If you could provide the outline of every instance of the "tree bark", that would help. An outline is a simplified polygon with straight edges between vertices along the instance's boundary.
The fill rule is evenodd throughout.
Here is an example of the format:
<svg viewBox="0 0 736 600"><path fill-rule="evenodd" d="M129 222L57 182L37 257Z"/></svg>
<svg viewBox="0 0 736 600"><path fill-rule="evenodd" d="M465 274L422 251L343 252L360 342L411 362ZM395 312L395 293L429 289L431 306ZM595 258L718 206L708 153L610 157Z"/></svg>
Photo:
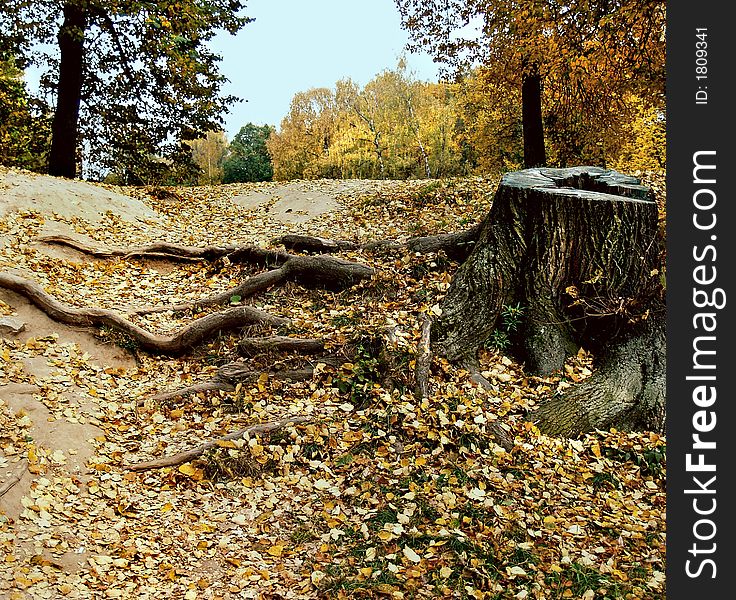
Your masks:
<svg viewBox="0 0 736 600"><path fill-rule="evenodd" d="M661 322L664 318L663 291L659 274L662 259L657 207L648 189L640 185L637 179L592 166L567 169L532 169L504 175L472 253L459 269L442 304L442 315L434 328L436 345L450 361L471 361L496 328L507 326L501 316L506 307L520 305L524 315L512 337L512 349L531 372L546 374L563 368L565 360L582 346L598 357L597 372L592 378L541 410L536 417L545 431L562 434L578 433L598 426L637 427L644 423L662 425L656 414L664 413L663 368L665 361ZM563 415L562 405L569 407L567 416Z"/></svg>
<svg viewBox="0 0 736 600"><path fill-rule="evenodd" d="M544 135L542 112L542 81L536 64L529 67L525 67L526 71L522 77L522 124L524 151L524 164L525 168L542 167L546 165L546 159Z"/></svg>
<svg viewBox="0 0 736 600"><path fill-rule="evenodd" d="M303 416L295 416L268 423L257 424L203 443L189 450L181 452L171 456L140 463L129 464L125 467L132 471L140 471L175 466L198 459L206 452L217 447L222 443L242 439L247 436L272 432L290 425L308 422L310 418Z"/></svg>
<svg viewBox="0 0 736 600"><path fill-rule="evenodd" d="M87 27L87 15L85 9L76 3L65 3L63 10L64 20L58 35L58 41L60 53L60 65L56 108L52 125L52 140L49 158L49 174L73 179L77 174L76 154L79 116L84 73L84 51L85 31Z"/></svg>
<svg viewBox="0 0 736 600"><path fill-rule="evenodd" d="M36 241L51 244L63 245L98 258L130 258L134 257L163 259L173 261L209 260L226 259L231 263L244 263L262 266L277 267L271 271L257 275L232 290L183 306L187 308L196 305L218 304L228 302L232 295L252 295L285 280L294 281L305 287L341 291L373 276L374 270L369 266L329 256L300 256L253 246L220 246L192 247L164 242L160 242L145 246L124 249L118 248L99 248L76 239L61 235L39 236ZM168 306L167 310L176 309Z"/></svg>
<svg viewBox="0 0 736 600"><path fill-rule="evenodd" d="M160 335L149 332L118 314L110 310L95 308L78 308L63 304L45 292L39 284L8 272L0 272L0 287L22 294L27 299L51 318L65 324L81 326L107 326L130 336L140 348L149 351L174 356L182 354L221 331L229 331L256 323L263 323L272 326L280 326L289 323L288 319L274 316L255 308L246 306L231 308L199 318L171 335Z"/></svg>
<svg viewBox="0 0 736 600"><path fill-rule="evenodd" d="M553 397L531 414L530 418L544 434L573 437L595 429L606 430L613 426L622 431L642 430L663 431L665 418L666 372L665 330L663 317L653 317L627 339L603 350L595 373L565 394Z"/></svg>
<svg viewBox="0 0 736 600"><path fill-rule="evenodd" d="M314 236L289 234L271 240L276 244L283 244L287 249L299 252L322 253L328 253L349 250L364 250L368 251L385 250L406 250L423 254L443 251L452 259L461 262L469 256L478 237L480 230L479 224L464 231L426 236L419 236L410 238L404 242L393 240L381 240L360 244L344 240L335 240Z"/></svg>
<svg viewBox="0 0 736 600"><path fill-rule="evenodd" d="M235 391L237 383L249 383L257 380L265 373L271 379L301 381L312 379L315 371L311 368L307 368L295 370L269 371L252 370L246 363L236 361L223 365L210 380L202 382L171 391L164 392L151 397L152 401L162 403L201 392L212 391Z"/></svg>

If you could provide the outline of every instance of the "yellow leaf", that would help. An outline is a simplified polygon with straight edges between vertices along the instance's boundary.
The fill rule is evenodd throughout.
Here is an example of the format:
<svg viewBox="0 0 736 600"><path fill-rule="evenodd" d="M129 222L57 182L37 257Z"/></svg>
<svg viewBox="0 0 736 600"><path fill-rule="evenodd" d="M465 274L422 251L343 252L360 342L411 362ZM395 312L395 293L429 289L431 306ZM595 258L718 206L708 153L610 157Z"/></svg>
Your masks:
<svg viewBox="0 0 736 600"><path fill-rule="evenodd" d="M311 573L311 580L314 585L318 584L324 579L326 575L323 571L316 570Z"/></svg>
<svg viewBox="0 0 736 600"><path fill-rule="evenodd" d="M414 563L418 563L421 561L421 557L411 548L409 546L405 546L403 550L404 556Z"/></svg>
<svg viewBox="0 0 736 600"><path fill-rule="evenodd" d="M343 436L343 440L348 443L361 441L363 438L363 431L347 431Z"/></svg>
<svg viewBox="0 0 736 600"><path fill-rule="evenodd" d="M382 530L378 532L378 536L381 540L386 541L390 541L394 537L392 533L390 531Z"/></svg>
<svg viewBox="0 0 736 600"><path fill-rule="evenodd" d="M219 447L226 448L236 448L238 447L236 443L230 440L216 440L215 444Z"/></svg>
<svg viewBox="0 0 736 600"><path fill-rule="evenodd" d="M261 445L256 443L250 447L250 451L253 456L258 456L262 455L264 451L264 447Z"/></svg>
<svg viewBox="0 0 736 600"><path fill-rule="evenodd" d="M268 373L265 372L260 375L258 380L257 383L258 388L260 392L264 392L266 388L265 389L265 384L267 383L269 378Z"/></svg>
<svg viewBox="0 0 736 600"><path fill-rule="evenodd" d="M184 464L179 466L178 470L183 474L197 481L204 479L204 473L202 469L197 468L193 466L189 463Z"/></svg>
<svg viewBox="0 0 736 600"><path fill-rule="evenodd" d="M267 551L268 554L275 557L281 557L283 553L287 543L280 542L270 547Z"/></svg>

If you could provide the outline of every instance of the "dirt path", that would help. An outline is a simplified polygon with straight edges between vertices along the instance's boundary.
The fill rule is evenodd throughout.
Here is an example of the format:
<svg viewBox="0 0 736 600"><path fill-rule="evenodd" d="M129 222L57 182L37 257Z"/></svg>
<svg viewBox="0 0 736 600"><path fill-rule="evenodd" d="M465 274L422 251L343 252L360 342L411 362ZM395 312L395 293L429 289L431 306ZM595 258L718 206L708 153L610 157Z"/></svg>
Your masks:
<svg viewBox="0 0 736 600"><path fill-rule="evenodd" d="M21 348L30 346L28 356L20 360L22 368L11 375L8 382L0 385L0 408L9 419L19 418L29 425L24 434L33 438L33 443L51 457L60 451L64 457L63 466L69 475L84 476L87 462L95 455L92 440L102 435L96 416L99 412L77 384L70 384L60 398L68 407L67 416L54 414L48 409L47 387L59 382L60 372L55 366L55 360L32 352L35 340L55 338L58 345L72 345L98 369L129 370L137 366L131 355L114 345L102 342L91 333L56 323L17 294L0 290L0 316L10 316L13 322L22 326L21 332L0 331L0 337ZM167 229L167 217L138 199L122 194L120 188L44 176L0 167L0 217L7 225L0 233L0 249L16 242L13 224L30 214L38 214L42 224L38 233L72 235L80 239L90 240L79 230L86 226L99 227L109 222L122 222L142 229L152 236ZM267 215L282 224L301 224L341 208L340 195L369 192L374 184L362 181L320 181L316 182L265 183L234 187L231 201L244 210ZM22 467L20 454L14 455L12 448L8 456L0 455L0 485L19 478L0 498L0 513L17 520L23 509L22 500L31 490L34 475ZM82 263L90 261L73 250L52 246L34 246L51 258Z"/></svg>

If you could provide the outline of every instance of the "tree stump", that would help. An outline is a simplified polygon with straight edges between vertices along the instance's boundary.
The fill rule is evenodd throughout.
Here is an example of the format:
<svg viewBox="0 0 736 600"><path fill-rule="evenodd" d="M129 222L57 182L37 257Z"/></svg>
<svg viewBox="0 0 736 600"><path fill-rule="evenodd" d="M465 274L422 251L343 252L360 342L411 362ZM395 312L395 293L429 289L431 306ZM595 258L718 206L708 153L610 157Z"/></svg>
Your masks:
<svg viewBox="0 0 736 600"><path fill-rule="evenodd" d="M451 361L473 360L479 347L491 336L505 307L518 305L524 309L522 323L512 338L512 350L532 373L547 374L563 368L565 360L583 346L597 357L596 374L560 398L553 399L533 416L543 431L561 435L575 435L594 428L647 429L661 430L664 422L665 313L662 277L662 243L659 235L657 206L650 191L633 177L597 167L580 167L565 169L529 169L504 175L471 254L458 270L442 304L442 315L434 330L435 345Z"/></svg>

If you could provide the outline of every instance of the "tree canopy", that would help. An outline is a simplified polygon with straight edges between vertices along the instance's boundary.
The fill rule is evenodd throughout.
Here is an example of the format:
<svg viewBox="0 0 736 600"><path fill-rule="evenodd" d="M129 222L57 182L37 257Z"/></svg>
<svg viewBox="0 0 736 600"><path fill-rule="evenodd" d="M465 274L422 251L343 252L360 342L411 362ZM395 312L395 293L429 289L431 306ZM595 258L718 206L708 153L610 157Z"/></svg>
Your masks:
<svg viewBox="0 0 736 600"><path fill-rule="evenodd" d="M248 123L240 129L233 139L228 149L228 153L223 164L223 183L249 182L270 181L273 177L274 173L270 155L266 143L269 137L275 130L271 125L265 125L259 126L252 123Z"/></svg>
<svg viewBox="0 0 736 600"><path fill-rule="evenodd" d="M350 79L339 80L333 88L315 88L297 93L292 100L289 112L267 142L276 179L355 178L432 178L494 173L521 168L525 158L521 87L499 79L487 66L479 66L462 73L456 82L416 82L400 62L397 68L382 71L362 88ZM547 87L544 94L547 132L546 153L552 161L563 164L577 162L614 166L623 171L663 168L665 163L664 120L661 105L643 93L626 92L621 97L615 114L593 119L576 112L580 120L565 121L555 110L554 97Z"/></svg>
<svg viewBox="0 0 736 600"><path fill-rule="evenodd" d="M593 153L603 132L619 127L631 116L631 105L626 103L634 94L662 107L664 90L665 4L663 0L577 0L563 4L550 0L396 0L404 27L412 37L412 47L426 49L450 71L466 69L470 65L479 65L496 86L488 91L520 90L526 153L534 152L533 163L544 157L544 150L533 146L541 141L543 116L548 141L553 140L557 150L551 161L563 165ZM495 102L495 96L489 96L488 101ZM526 139L538 135L538 140Z"/></svg>
<svg viewBox="0 0 736 600"><path fill-rule="evenodd" d="M296 94L278 132L269 137L268 146L273 160L276 179L312 178L391 178L452 176L462 174L461 150L457 143L456 129L458 119L452 87L447 84L416 81L401 61L397 68L384 70L362 88L350 79L339 80L333 88L315 88Z"/></svg>
<svg viewBox="0 0 736 600"><path fill-rule="evenodd" d="M20 69L18 68L16 59L11 53L0 50L0 164L30 167L39 167L44 158L44 152L48 135L48 121L41 105L28 95Z"/></svg>
<svg viewBox="0 0 736 600"><path fill-rule="evenodd" d="M32 63L46 68L41 84L43 91L55 97L56 103L49 171L53 174L73 177L77 172L81 150L88 156L88 166L101 169L122 168L142 179L151 156L181 158L189 154L181 148L181 142L217 128L233 97L221 94L224 78L218 71L219 57L206 44L220 29L234 34L252 19L239 15L244 3L237 0L165 0L157 2L143 2L136 0L47 0L43 1L9 0L0 5L0 37L15 50L23 65Z"/></svg>

